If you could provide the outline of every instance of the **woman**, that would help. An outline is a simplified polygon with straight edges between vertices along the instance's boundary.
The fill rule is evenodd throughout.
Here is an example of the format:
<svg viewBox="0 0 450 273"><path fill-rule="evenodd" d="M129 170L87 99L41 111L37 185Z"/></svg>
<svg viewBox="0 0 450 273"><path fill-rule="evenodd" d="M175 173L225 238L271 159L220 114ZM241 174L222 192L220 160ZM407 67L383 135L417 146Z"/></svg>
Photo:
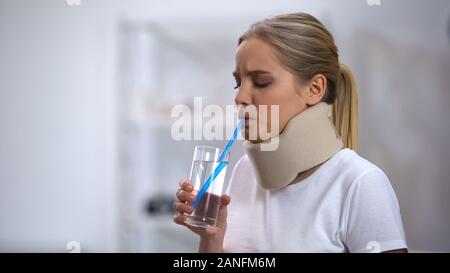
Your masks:
<svg viewBox="0 0 450 273"><path fill-rule="evenodd" d="M407 252L407 248L397 199L388 179L380 169L354 152L357 146L357 120L358 102L356 86L352 73L345 65L340 64L338 53L333 37L317 19L305 13L294 13L267 19L252 25L249 30L240 37L236 57L236 67L234 73L237 85L236 104L243 107L269 105L279 105L279 134L272 137L279 139L279 146L275 151L267 152L260 149L267 139L248 140L249 126L253 120L262 121L257 117L246 116L245 141L246 154L240 159L233 172L226 195L222 196L217 227L203 229L184 224L185 214L192 212L192 204L195 199L192 186L187 179L181 181L174 207L178 214L173 218L177 224L184 225L200 236L199 252L366 252L374 251L389 252ZM327 117L330 104L332 111L332 118Z"/></svg>

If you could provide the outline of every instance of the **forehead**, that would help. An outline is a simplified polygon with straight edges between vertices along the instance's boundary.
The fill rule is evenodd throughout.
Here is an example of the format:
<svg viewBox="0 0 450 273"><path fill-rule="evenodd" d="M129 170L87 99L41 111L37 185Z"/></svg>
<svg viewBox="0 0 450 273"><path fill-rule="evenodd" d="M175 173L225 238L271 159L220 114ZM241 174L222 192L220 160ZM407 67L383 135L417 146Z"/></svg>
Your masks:
<svg viewBox="0 0 450 273"><path fill-rule="evenodd" d="M269 70L278 69L281 67L279 62L275 55L275 51L270 44L259 39L251 38L242 42L239 46L236 53L236 71L245 70L255 70L262 69Z"/></svg>

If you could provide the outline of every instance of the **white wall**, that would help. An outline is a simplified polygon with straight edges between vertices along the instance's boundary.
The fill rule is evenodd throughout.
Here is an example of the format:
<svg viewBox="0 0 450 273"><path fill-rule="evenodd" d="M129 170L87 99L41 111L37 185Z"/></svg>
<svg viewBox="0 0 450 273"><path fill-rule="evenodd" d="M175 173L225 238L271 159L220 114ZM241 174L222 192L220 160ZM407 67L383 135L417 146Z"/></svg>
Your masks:
<svg viewBox="0 0 450 273"><path fill-rule="evenodd" d="M115 170L114 69L114 34L113 21L99 13L99 9L75 8L68 7L64 1L0 1L0 31L1 35L0 52L0 121L1 126L0 151L0 251L65 251L66 243L73 240L80 241L82 251L113 251L117 249L117 215Z"/></svg>

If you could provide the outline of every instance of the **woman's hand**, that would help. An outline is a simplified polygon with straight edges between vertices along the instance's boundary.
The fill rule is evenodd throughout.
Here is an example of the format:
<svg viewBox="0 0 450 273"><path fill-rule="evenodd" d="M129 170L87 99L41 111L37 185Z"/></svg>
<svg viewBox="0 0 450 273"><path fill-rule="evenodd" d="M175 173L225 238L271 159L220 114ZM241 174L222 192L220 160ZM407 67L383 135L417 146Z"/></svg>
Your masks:
<svg viewBox="0 0 450 273"><path fill-rule="evenodd" d="M223 241L227 224L226 220L227 216L227 207L231 200L231 198L227 195L222 195L221 199L221 203L216 224L216 227L201 228L192 226L188 224L184 223L187 217L186 214L190 214L193 210L192 204L193 204L197 196L193 194L193 185L186 179L180 180L180 188L177 190L176 195L177 199L173 204L173 208L177 213L174 217L174 222L180 225L183 225L195 233L200 236L199 252L223 252Z"/></svg>

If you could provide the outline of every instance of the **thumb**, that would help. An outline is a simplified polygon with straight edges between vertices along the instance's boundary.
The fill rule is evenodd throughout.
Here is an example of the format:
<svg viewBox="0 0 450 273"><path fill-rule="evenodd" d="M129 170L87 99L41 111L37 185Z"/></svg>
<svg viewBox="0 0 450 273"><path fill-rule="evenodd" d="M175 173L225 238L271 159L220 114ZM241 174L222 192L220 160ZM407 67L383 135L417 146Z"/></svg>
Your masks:
<svg viewBox="0 0 450 273"><path fill-rule="evenodd" d="M225 194L221 196L221 200L220 209L222 209L229 205L229 204L231 201L231 197L228 195Z"/></svg>
<svg viewBox="0 0 450 273"><path fill-rule="evenodd" d="M226 195L223 195L221 198L221 203L220 208L218 213L217 224L218 226L223 227L226 225L227 213L227 207L231 201L231 200L230 196Z"/></svg>

